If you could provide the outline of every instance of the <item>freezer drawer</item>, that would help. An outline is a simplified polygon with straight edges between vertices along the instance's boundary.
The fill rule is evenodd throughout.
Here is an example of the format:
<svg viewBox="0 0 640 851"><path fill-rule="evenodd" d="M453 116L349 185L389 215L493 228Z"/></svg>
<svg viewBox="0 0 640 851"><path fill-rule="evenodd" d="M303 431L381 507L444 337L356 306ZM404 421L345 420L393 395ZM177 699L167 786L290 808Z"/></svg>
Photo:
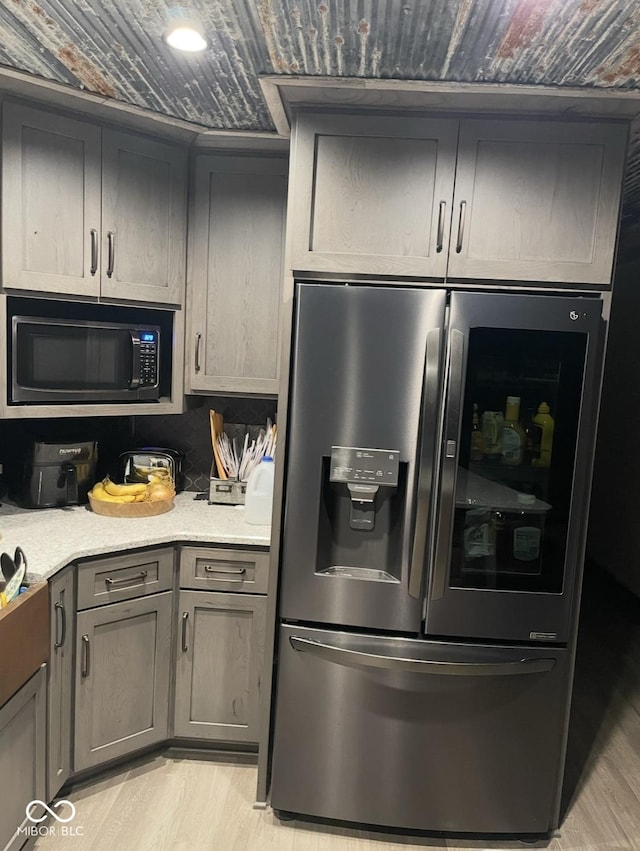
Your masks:
<svg viewBox="0 0 640 851"><path fill-rule="evenodd" d="M480 646L362 635L285 625L280 627L280 655L277 688L271 801L274 809L360 823L449 832L544 833L551 830L561 762L563 724L567 708L568 654L562 649Z"/></svg>

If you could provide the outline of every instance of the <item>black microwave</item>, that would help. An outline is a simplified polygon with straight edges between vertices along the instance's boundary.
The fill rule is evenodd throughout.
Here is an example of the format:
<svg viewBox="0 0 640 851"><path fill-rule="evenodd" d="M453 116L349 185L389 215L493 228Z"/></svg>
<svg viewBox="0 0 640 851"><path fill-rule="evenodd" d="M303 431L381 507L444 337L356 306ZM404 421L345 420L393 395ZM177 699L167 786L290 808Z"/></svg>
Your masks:
<svg viewBox="0 0 640 851"><path fill-rule="evenodd" d="M83 319L48 318L14 314L11 319L10 404L78 403L136 401L152 401L160 398L160 374L161 330L159 326L91 321Z"/></svg>

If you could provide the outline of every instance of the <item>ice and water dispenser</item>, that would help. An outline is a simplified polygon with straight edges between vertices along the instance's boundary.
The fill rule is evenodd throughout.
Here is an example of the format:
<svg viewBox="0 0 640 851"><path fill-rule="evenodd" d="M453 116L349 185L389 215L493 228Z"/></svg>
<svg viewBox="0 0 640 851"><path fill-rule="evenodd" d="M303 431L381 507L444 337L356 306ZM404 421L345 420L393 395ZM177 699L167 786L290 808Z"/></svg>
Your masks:
<svg viewBox="0 0 640 851"><path fill-rule="evenodd" d="M400 577L403 517L406 492L406 463L400 462L400 452L396 450L339 446L331 446L331 456L324 456L321 484L322 492L319 504L318 544L316 573L359 579L398 582Z"/></svg>

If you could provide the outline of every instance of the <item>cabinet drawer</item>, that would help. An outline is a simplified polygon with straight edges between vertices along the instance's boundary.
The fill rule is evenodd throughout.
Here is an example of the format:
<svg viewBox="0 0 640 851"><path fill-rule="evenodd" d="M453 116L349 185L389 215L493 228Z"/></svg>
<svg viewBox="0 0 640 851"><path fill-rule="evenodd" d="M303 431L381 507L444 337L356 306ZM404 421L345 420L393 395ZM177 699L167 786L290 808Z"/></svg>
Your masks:
<svg viewBox="0 0 640 851"><path fill-rule="evenodd" d="M94 561L88 561L78 567L78 609L84 609L148 595L171 589L173 584L174 550L170 548L145 552L136 552Z"/></svg>
<svg viewBox="0 0 640 851"><path fill-rule="evenodd" d="M267 593L269 553L262 551L185 547L181 549L180 564L180 587L185 588L217 591L216 590L263 594Z"/></svg>

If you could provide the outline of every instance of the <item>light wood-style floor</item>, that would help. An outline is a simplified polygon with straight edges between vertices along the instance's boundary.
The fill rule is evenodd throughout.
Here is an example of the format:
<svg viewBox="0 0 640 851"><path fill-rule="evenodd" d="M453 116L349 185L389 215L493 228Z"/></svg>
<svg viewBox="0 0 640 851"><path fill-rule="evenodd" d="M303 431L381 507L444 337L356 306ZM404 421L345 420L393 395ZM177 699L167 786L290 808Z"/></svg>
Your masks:
<svg viewBox="0 0 640 851"><path fill-rule="evenodd" d="M591 568L586 580L567 765L563 822L555 837L531 847L514 840L455 839L363 830L304 822L280 823L271 810L253 810L256 766L241 761L175 757L168 753L147 758L64 793L78 808L73 825L83 830L82 837L40 837L35 844L37 851L248 851L384 851L409 848L454 849L521 849L538 846L554 851L638 851L640 847L640 602L606 579L600 572Z"/></svg>

